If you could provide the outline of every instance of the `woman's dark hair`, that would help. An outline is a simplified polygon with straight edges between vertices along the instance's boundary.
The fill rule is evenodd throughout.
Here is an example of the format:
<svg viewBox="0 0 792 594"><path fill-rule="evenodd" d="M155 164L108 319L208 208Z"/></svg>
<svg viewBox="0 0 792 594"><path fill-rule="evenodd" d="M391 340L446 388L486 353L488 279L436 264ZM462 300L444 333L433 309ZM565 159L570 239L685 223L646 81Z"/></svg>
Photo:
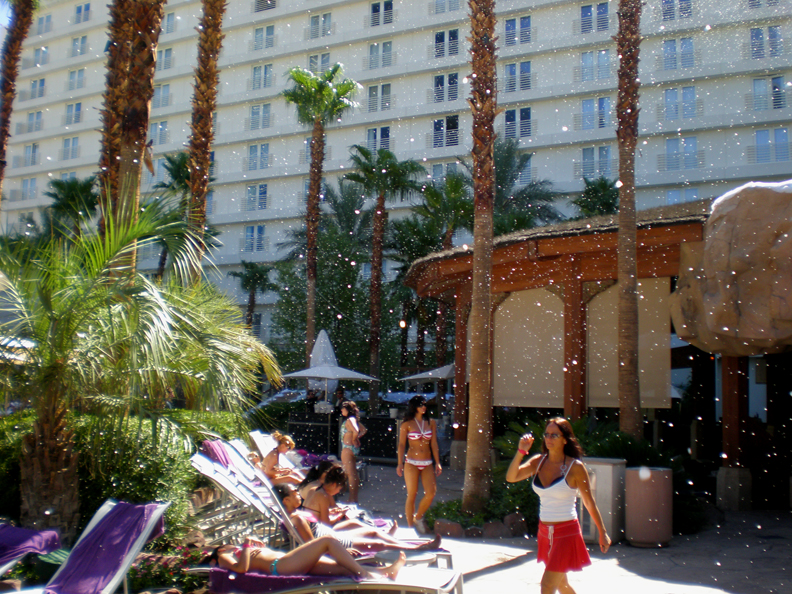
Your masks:
<svg viewBox="0 0 792 594"><path fill-rule="evenodd" d="M324 483L332 485L339 485L342 487L346 484L347 480L346 474L342 467L338 466L334 466L327 472Z"/></svg>
<svg viewBox="0 0 792 594"><path fill-rule="evenodd" d="M332 468L338 464L329 460L322 460L308 471L302 482L298 485L298 489L301 489L311 483L321 478L321 476Z"/></svg>
<svg viewBox="0 0 792 594"><path fill-rule="evenodd" d="M349 417L357 417L359 413L359 409L357 405L354 401L344 401L340 409L347 409Z"/></svg>
<svg viewBox="0 0 792 594"><path fill-rule="evenodd" d="M426 405L426 398L422 395L416 395L411 398L408 403L407 411L402 422L405 423L410 421L414 419L417 413L420 406Z"/></svg>
<svg viewBox="0 0 792 594"><path fill-rule="evenodd" d="M206 551L207 554L201 559L200 564L205 565L218 565L219 561L219 549L226 545L222 545L212 549L211 551Z"/></svg>
<svg viewBox="0 0 792 594"><path fill-rule="evenodd" d="M273 485L273 489L282 505L284 500L297 490L295 486L287 483Z"/></svg>
<svg viewBox="0 0 792 594"><path fill-rule="evenodd" d="M551 424L556 425L563 436L567 440L563 450L565 455L577 459L581 459L584 455L583 450L576 438L574 434L573 429L569 421L561 417L556 417L548 420L545 426L545 432ZM544 437L542 435L542 451L545 455L548 453Z"/></svg>

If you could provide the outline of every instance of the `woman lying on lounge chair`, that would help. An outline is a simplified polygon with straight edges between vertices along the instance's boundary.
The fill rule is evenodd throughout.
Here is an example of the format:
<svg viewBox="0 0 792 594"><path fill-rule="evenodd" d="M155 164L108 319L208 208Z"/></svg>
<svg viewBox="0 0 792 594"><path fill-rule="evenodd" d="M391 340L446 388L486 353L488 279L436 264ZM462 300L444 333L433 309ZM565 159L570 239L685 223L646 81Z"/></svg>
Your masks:
<svg viewBox="0 0 792 594"><path fill-rule="evenodd" d="M375 578L386 577L394 580L406 561L405 553L400 553L397 561L388 566L380 568L363 568L339 542L328 535L311 541L287 553L271 550L254 537L247 537L242 546L226 545L216 548L208 558L209 563L234 572L243 574L250 571L277 576L285 576L311 574L315 575L340 576L350 575L361 578ZM332 560L322 559L322 555L328 555Z"/></svg>
<svg viewBox="0 0 792 594"><path fill-rule="evenodd" d="M330 460L323 460L308 470L303 480L298 486L299 492L303 500L307 499L311 493L323 485L327 472L334 467L341 465Z"/></svg>
<svg viewBox="0 0 792 594"><path fill-rule="evenodd" d="M323 523L309 510L299 509L302 501L299 491L292 485L283 484L273 487L301 538L306 542L322 536L329 535L337 539L354 554L362 550L375 551L386 549L409 550L435 550L439 548L442 538L438 534L433 540L418 544L400 541L394 538L389 534L370 526L343 529L331 528Z"/></svg>
<svg viewBox="0 0 792 594"><path fill-rule="evenodd" d="M287 453L295 448L295 443L291 437L275 431L271 435L277 441L277 446L266 455L263 460L259 459L258 455L254 453L251 454L251 462L259 468L267 477L273 485L286 483L298 485L304 478L296 471L279 466L279 455Z"/></svg>

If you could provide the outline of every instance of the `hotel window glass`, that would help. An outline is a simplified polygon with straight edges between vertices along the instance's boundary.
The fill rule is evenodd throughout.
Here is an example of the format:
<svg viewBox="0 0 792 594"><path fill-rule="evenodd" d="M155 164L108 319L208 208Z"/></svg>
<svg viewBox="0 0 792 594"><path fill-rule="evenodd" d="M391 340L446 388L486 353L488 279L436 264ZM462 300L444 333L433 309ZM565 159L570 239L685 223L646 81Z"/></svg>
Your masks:
<svg viewBox="0 0 792 594"><path fill-rule="evenodd" d="M441 58L447 56L454 56L459 54L459 29L453 29L448 31L435 32L434 53L435 58Z"/></svg>
<svg viewBox="0 0 792 594"><path fill-rule="evenodd" d="M48 64L49 60L48 46L45 46L34 49L34 62L37 66L40 65L44 65Z"/></svg>
<svg viewBox="0 0 792 594"><path fill-rule="evenodd" d="M505 110L505 121L504 136L507 138L522 138L532 136L531 123L531 107L523 107L525 108Z"/></svg>
<svg viewBox="0 0 792 594"><path fill-rule="evenodd" d="M29 112L27 115L27 123L26 132L31 133L29 132L40 131L42 128L43 123L42 116L42 111L38 111L34 112Z"/></svg>
<svg viewBox="0 0 792 594"><path fill-rule="evenodd" d="M308 69L317 74L325 72L330 69L330 53L324 53L322 54L310 55Z"/></svg>
<svg viewBox="0 0 792 594"><path fill-rule="evenodd" d="M78 37L72 38L71 57L75 57L83 55L87 52L87 36Z"/></svg>
<svg viewBox="0 0 792 594"><path fill-rule="evenodd" d="M610 49L602 49L597 52L597 80L603 80L608 78L611 76L610 59Z"/></svg>
<svg viewBox="0 0 792 594"><path fill-rule="evenodd" d="M81 116L82 112L81 107L81 101L73 104L67 104L66 108L66 112L65 125L70 125L80 123L82 120Z"/></svg>
<svg viewBox="0 0 792 594"><path fill-rule="evenodd" d="M788 161L790 157L790 149L788 132L788 128L777 128L772 130L757 130L755 134L756 138L756 163L762 163Z"/></svg>
<svg viewBox="0 0 792 594"><path fill-rule="evenodd" d="M62 160L67 160L77 158L79 155L79 137L71 137L63 140Z"/></svg>
<svg viewBox="0 0 792 594"><path fill-rule="evenodd" d="M90 20L90 3L84 3L86 4L77 5L75 8L75 25Z"/></svg>
<svg viewBox="0 0 792 594"><path fill-rule="evenodd" d="M373 128L367 129L366 146L371 151L375 151L379 149L391 150L390 141L390 127L388 126L378 128Z"/></svg>
<svg viewBox="0 0 792 594"><path fill-rule="evenodd" d="M505 24L505 45L510 46L527 43L531 43L531 16L521 16L523 17L506 19Z"/></svg>
<svg viewBox="0 0 792 594"><path fill-rule="evenodd" d="M52 31L52 14L38 17L37 22L37 35L41 35L48 32Z"/></svg>
<svg viewBox="0 0 792 594"><path fill-rule="evenodd" d="M587 130L607 127L610 122L610 97L600 97L596 98L586 99L582 100L582 112L581 129Z"/></svg>
<svg viewBox="0 0 792 594"><path fill-rule="evenodd" d="M84 87L85 77L85 68L80 68L82 69L69 71L68 78L68 89L73 90L80 89Z"/></svg>
<svg viewBox="0 0 792 594"><path fill-rule="evenodd" d="M447 75L438 75L434 76L434 102L455 101L458 99L459 88L458 85L458 73L450 73Z"/></svg>
<svg viewBox="0 0 792 594"><path fill-rule="evenodd" d="M149 139L153 145L160 145L168 143L168 125L167 121L161 121L159 122L151 122L149 125Z"/></svg>
<svg viewBox="0 0 792 594"><path fill-rule="evenodd" d="M271 104L257 104L250 107L250 129L252 130L268 128L270 127L270 118Z"/></svg>
<svg viewBox="0 0 792 594"><path fill-rule="evenodd" d="M666 203L669 205L698 200L698 188L686 188L682 189L666 190Z"/></svg>
<svg viewBox="0 0 792 594"><path fill-rule="evenodd" d="M154 93L152 101L152 108L159 108L168 106L170 103L170 84L159 84L154 86Z"/></svg>
<svg viewBox="0 0 792 594"><path fill-rule="evenodd" d="M378 26L382 24L389 24L393 22L393 4L392 0L386 0L382 2L376 2L371 4L370 25L373 26Z"/></svg>
<svg viewBox="0 0 792 594"><path fill-rule="evenodd" d="M581 52L581 81L594 81L594 51Z"/></svg>
<svg viewBox="0 0 792 594"><path fill-rule="evenodd" d="M243 250L245 252L261 252L265 250L265 225L250 225L252 226L245 226Z"/></svg>
<svg viewBox="0 0 792 594"><path fill-rule="evenodd" d="M171 68L173 63L173 52L172 48L167 48L162 50L158 50L157 53L156 71L166 70Z"/></svg>
<svg viewBox="0 0 792 594"><path fill-rule="evenodd" d="M36 178L22 179L22 200L32 199L36 197Z"/></svg>
<svg viewBox="0 0 792 594"><path fill-rule="evenodd" d="M260 184L247 185L246 200L246 211L264 210L268 208L268 186L265 182Z"/></svg>
<svg viewBox="0 0 792 594"><path fill-rule="evenodd" d="M459 136L459 115L455 115L435 120L433 124L433 147L436 148L447 146L458 146Z"/></svg>
<svg viewBox="0 0 792 594"><path fill-rule="evenodd" d="M248 154L248 171L252 171L260 169L265 169L269 167L269 143L262 143L260 144L249 145Z"/></svg>
<svg viewBox="0 0 792 594"><path fill-rule="evenodd" d="M175 32L176 22L175 13L171 12L171 13L166 14L162 22L161 29L162 33L168 34Z"/></svg>

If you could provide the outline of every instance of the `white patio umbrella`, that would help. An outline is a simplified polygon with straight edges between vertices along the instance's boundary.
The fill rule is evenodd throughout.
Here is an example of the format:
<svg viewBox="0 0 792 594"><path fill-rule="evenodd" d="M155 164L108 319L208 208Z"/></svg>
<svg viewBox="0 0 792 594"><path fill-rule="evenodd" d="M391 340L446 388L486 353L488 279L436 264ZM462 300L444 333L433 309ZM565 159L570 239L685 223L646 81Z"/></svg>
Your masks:
<svg viewBox="0 0 792 594"><path fill-rule="evenodd" d="M309 364L311 368L324 365L335 366L339 366L327 331L323 329L319 333L314 344L311 354ZM338 380L324 380L325 400L329 400L330 393L335 392L338 385ZM321 390L323 386L321 381L308 379L308 388L312 390Z"/></svg>
<svg viewBox="0 0 792 594"><path fill-rule="evenodd" d="M413 375L401 378L397 381L404 381L410 383L417 383L435 381L454 378L455 374L455 367L453 363L445 366Z"/></svg>
<svg viewBox="0 0 792 594"><path fill-rule="evenodd" d="M325 380L325 386L331 380L348 380L371 381L377 379L370 376L351 370L335 365L319 365L287 374L282 375L286 378L295 378L318 379ZM327 395L327 387L325 392Z"/></svg>

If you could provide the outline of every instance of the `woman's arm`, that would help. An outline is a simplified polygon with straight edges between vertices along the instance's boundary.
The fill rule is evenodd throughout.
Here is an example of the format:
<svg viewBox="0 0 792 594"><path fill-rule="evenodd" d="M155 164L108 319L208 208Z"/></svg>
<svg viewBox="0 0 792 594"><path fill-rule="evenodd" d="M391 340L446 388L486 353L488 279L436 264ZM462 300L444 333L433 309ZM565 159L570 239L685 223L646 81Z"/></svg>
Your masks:
<svg viewBox="0 0 792 594"><path fill-rule="evenodd" d="M407 423L401 423L399 438L397 456L397 467L396 471L398 476L402 476L403 474L405 454L408 430L406 427Z"/></svg>
<svg viewBox="0 0 792 594"><path fill-rule="evenodd" d="M305 542L309 542L315 538L306 519L300 515L295 513L290 516L290 518L300 538Z"/></svg>
<svg viewBox="0 0 792 594"><path fill-rule="evenodd" d="M257 548L262 545L261 541L252 537L246 537L242 546L242 550L238 558L229 552L218 555L218 565L223 568L242 574L246 573L250 569L251 551L255 547Z"/></svg>
<svg viewBox="0 0 792 594"><path fill-rule="evenodd" d="M528 452L533 444L534 440L532 434L527 434L522 436L518 444L518 449L506 473L506 481L510 483L519 482L526 479L535 474L539 459L542 455L536 455L529 459L527 463L522 463L525 454L521 452Z"/></svg>
<svg viewBox="0 0 792 594"><path fill-rule="evenodd" d="M583 463L579 460L575 462L570 470L572 481L569 482L570 487L578 489L583 503L599 531L599 540L600 548L603 553L607 552L611 544L611 540L605 529L599 509L591 492L588 472Z"/></svg>
<svg viewBox="0 0 792 594"><path fill-rule="evenodd" d="M440 463L439 448L437 438L437 426L435 420L431 420L432 438L430 443L432 455L434 459L435 463L435 472L438 477L442 472L441 464Z"/></svg>
<svg viewBox="0 0 792 594"><path fill-rule="evenodd" d="M347 434L351 434L352 438L351 445L356 445L354 446L359 447L360 443L359 438L359 429L357 419L353 417L349 417L346 421Z"/></svg>
<svg viewBox="0 0 792 594"><path fill-rule="evenodd" d="M278 459L278 454L277 450L272 450L261 462L261 469L268 478L273 479L279 476L276 471Z"/></svg>

